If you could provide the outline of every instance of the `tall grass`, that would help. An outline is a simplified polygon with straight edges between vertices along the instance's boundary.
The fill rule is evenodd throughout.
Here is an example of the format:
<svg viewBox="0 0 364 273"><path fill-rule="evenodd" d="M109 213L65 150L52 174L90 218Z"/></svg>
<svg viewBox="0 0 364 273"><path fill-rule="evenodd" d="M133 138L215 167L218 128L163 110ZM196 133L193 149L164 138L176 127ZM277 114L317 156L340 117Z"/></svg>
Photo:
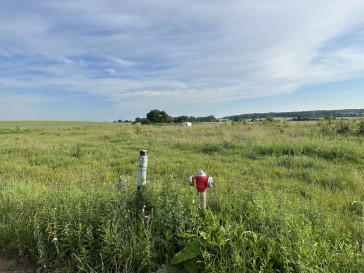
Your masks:
<svg viewBox="0 0 364 273"><path fill-rule="evenodd" d="M360 121L350 121L348 130L344 133L334 128L347 128L335 120L330 123L293 123L285 122L225 124L221 123L195 124L190 129L174 125L162 126L145 126L125 124L102 124L87 127L17 128L2 129L0 137L0 247L31 257L48 270L62 272L154 272L160 264L167 263L191 272L364 272L364 148ZM208 190L208 210L202 214L199 208L199 199L195 189L188 185L187 178L201 168L214 178L216 187ZM149 152L147 188L143 191L136 190L136 174L138 166L138 151L146 148Z"/></svg>

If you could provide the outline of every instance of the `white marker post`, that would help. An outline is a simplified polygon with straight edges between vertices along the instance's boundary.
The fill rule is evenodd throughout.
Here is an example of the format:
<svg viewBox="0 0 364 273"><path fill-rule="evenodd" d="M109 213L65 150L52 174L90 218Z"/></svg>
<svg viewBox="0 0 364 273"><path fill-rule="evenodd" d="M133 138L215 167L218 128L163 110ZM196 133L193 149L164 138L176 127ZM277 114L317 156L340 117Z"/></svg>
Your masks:
<svg viewBox="0 0 364 273"><path fill-rule="evenodd" d="M202 192L200 193L201 197L201 207L202 209L206 209L206 192Z"/></svg>
<svg viewBox="0 0 364 273"><path fill-rule="evenodd" d="M138 172L137 185L138 189L140 189L144 187L146 183L146 174L147 168L148 154L147 150L140 150L139 165Z"/></svg>

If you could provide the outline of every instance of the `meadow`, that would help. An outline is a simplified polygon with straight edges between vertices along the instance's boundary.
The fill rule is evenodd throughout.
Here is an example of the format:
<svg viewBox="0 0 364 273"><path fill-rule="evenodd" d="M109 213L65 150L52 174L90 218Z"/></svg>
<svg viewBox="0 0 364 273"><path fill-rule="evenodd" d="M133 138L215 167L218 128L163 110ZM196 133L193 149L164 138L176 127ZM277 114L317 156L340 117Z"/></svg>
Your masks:
<svg viewBox="0 0 364 273"><path fill-rule="evenodd" d="M281 120L270 122L224 122L193 124L192 128L184 128L174 124L154 125L103 123L0 122L0 247L5 251L11 251L30 257L49 272L155 272L162 263L191 273L206 272L364 272L364 120L304 122L289 122ZM215 186L207 191L207 211L201 211L196 189L188 185L188 178L200 169L215 179ZM136 186L139 152L142 148L148 150L147 186L139 192Z"/></svg>

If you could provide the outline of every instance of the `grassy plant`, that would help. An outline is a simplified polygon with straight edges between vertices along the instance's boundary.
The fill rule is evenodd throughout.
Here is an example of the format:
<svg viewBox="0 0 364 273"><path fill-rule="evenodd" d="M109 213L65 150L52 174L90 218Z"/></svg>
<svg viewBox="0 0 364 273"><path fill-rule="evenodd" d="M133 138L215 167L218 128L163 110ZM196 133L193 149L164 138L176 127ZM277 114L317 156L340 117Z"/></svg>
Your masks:
<svg viewBox="0 0 364 273"><path fill-rule="evenodd" d="M364 119L361 119L359 123L358 133L361 135L363 135L364 133Z"/></svg>
<svg viewBox="0 0 364 273"><path fill-rule="evenodd" d="M146 126L126 124L76 124L63 127L64 123L13 123L0 122L0 247L29 256L50 270L61 272L154 272L161 263L172 264L189 272L364 272L364 154L363 137L360 131L361 122L322 121L317 126L315 122L291 123L235 123L232 127L223 123L195 124L190 129L174 125L158 126ZM188 185L187 178L201 169L214 178L216 187L208 190L208 210L201 217L197 190ZM140 148L149 150L147 188L143 191L136 191L136 178ZM14 131L16 124L22 128Z"/></svg>

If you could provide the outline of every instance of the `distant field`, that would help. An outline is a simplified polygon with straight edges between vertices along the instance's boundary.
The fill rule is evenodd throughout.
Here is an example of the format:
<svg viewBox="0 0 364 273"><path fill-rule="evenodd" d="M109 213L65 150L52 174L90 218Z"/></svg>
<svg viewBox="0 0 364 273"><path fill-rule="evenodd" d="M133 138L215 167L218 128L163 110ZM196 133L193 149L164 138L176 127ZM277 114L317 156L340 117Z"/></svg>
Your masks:
<svg viewBox="0 0 364 273"><path fill-rule="evenodd" d="M76 121L0 121L0 129L21 129L42 128L48 128L67 127L71 127L90 126L101 125L105 123L100 122L96 122ZM111 123L107 123L105 124L110 124Z"/></svg>
<svg viewBox="0 0 364 273"><path fill-rule="evenodd" d="M285 121L233 123L229 122L193 124L189 129L173 124L161 126L133 124L75 122L0 122L0 223L0 248L28 256L52 272L154 272L162 264L169 264L192 273L211 272L364 272L364 120L292 122ZM215 187L207 191L207 211L202 214L196 189L188 185L188 178L200 169L215 178ZM147 149L149 153L146 190L139 192L136 185L140 149Z"/></svg>

